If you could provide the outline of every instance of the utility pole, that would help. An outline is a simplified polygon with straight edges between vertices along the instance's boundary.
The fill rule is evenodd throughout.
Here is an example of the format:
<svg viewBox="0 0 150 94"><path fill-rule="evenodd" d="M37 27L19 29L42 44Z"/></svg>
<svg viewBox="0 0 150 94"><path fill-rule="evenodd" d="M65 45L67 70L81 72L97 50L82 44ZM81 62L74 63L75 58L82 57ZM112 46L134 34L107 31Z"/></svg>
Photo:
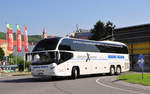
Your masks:
<svg viewBox="0 0 150 94"><path fill-rule="evenodd" d="M112 42L114 39L114 30L112 28Z"/></svg>
<svg viewBox="0 0 150 94"><path fill-rule="evenodd" d="M76 24L76 28L77 30L75 31L79 32L79 26L80 25Z"/></svg>
<svg viewBox="0 0 150 94"><path fill-rule="evenodd" d="M112 41L114 41L115 40L114 35L114 30L116 26L114 24L112 27Z"/></svg>

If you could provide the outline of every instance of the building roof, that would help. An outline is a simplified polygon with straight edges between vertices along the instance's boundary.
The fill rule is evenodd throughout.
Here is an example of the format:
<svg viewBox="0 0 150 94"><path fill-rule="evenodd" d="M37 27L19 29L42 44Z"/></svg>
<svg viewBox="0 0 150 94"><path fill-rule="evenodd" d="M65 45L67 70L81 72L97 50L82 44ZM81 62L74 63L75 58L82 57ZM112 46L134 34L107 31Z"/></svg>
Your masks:
<svg viewBox="0 0 150 94"><path fill-rule="evenodd" d="M134 42L141 42L150 41L150 24L144 24L140 25L132 26L120 28L115 29L114 34L115 40L123 42L131 42L129 43Z"/></svg>
<svg viewBox="0 0 150 94"><path fill-rule="evenodd" d="M128 29L141 28L146 27L150 27L150 23L146 24L144 24L131 26L123 27L114 29L117 31L118 30Z"/></svg>
<svg viewBox="0 0 150 94"><path fill-rule="evenodd" d="M79 29L79 32L86 33L91 31L84 29Z"/></svg>

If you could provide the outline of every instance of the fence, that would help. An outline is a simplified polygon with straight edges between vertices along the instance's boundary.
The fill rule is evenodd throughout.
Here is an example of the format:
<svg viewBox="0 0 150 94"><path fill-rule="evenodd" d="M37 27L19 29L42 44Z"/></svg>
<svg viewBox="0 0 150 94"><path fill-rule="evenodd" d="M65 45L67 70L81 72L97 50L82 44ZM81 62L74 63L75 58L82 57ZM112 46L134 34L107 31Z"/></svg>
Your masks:
<svg viewBox="0 0 150 94"><path fill-rule="evenodd" d="M18 72L19 70L19 69L18 65L0 65L0 68L1 72Z"/></svg>

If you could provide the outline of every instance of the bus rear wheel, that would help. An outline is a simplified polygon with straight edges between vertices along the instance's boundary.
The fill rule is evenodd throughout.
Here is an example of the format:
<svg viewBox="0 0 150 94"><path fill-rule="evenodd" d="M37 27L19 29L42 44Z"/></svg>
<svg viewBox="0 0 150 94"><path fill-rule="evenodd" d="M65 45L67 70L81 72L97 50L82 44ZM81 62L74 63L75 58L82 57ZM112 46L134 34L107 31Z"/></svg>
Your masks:
<svg viewBox="0 0 150 94"><path fill-rule="evenodd" d="M77 68L74 67L72 70L72 74L71 78L73 79L77 79L78 77L78 72Z"/></svg>
<svg viewBox="0 0 150 94"><path fill-rule="evenodd" d="M110 68L110 75L114 75L115 73L115 69L112 65Z"/></svg>
<svg viewBox="0 0 150 94"><path fill-rule="evenodd" d="M117 66L116 71L116 75L120 75L121 73L121 67L119 66Z"/></svg>
<svg viewBox="0 0 150 94"><path fill-rule="evenodd" d="M57 77L56 76L52 76L51 79L53 81L55 81Z"/></svg>

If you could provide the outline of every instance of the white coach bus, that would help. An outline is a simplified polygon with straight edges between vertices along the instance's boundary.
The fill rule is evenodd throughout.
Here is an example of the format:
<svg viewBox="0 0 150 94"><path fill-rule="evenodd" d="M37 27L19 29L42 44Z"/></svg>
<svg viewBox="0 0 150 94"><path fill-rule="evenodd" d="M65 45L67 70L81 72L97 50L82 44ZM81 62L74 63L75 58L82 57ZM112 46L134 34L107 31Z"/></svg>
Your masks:
<svg viewBox="0 0 150 94"><path fill-rule="evenodd" d="M39 42L34 48L31 54L32 54L32 62L31 71L33 76L38 77L43 77L48 76L46 77L65 76L69 76L73 78L73 79L77 78L81 75L97 74L104 73L109 73L112 75L116 74L120 74L122 72L129 71L129 56L127 46L124 44L119 42L109 41L95 41L85 40L70 38L65 38L57 37L55 38L49 38L41 40Z"/></svg>

